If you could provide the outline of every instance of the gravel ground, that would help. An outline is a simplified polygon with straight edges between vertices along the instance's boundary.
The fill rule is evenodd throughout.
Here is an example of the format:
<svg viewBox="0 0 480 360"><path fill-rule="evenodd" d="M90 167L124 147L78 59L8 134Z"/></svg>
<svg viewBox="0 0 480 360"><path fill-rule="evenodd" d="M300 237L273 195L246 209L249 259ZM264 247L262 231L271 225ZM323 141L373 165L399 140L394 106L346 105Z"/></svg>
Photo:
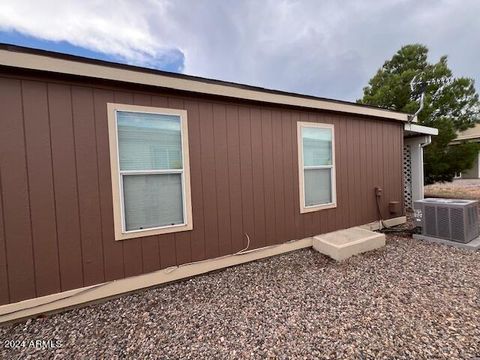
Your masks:
<svg viewBox="0 0 480 360"><path fill-rule="evenodd" d="M257 358L390 359L459 358L470 359L480 355L480 300L479 295L480 253L421 242L402 235L388 235L387 247L337 263L309 249L235 267L165 286L122 297L105 303L0 328L0 340L57 340L61 347L53 350L23 349L0 349L0 358L129 358L197 359L202 358Z"/></svg>
<svg viewBox="0 0 480 360"><path fill-rule="evenodd" d="M425 186L425 196L455 198L460 198L475 199L480 200L480 179L458 179L448 183L438 183L430 185Z"/></svg>

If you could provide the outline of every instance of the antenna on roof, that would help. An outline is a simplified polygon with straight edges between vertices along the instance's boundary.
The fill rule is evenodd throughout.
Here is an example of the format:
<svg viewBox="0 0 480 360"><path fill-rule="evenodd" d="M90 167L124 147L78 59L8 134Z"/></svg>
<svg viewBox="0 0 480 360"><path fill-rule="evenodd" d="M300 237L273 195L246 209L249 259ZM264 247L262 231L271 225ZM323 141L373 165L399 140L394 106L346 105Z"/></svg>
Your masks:
<svg viewBox="0 0 480 360"><path fill-rule="evenodd" d="M417 91L419 90L421 92L420 99L420 105L418 109L413 115L409 115L408 118L408 123L411 123L422 110L423 110L424 106L424 100L425 96L426 84L425 82L420 82ZM411 92L415 94L416 88L415 90L416 85L415 81L418 76L418 74L413 77L413 78L410 83Z"/></svg>

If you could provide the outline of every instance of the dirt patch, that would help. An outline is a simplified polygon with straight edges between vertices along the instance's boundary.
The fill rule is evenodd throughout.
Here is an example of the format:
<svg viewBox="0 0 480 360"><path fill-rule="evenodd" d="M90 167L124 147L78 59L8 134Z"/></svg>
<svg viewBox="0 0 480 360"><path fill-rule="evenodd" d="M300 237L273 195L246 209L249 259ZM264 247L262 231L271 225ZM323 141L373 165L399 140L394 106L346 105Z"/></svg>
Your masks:
<svg viewBox="0 0 480 360"><path fill-rule="evenodd" d="M460 180L456 180L450 183L438 183L431 185L425 186L425 197L439 197L452 198L469 199L480 200L480 180L474 179L471 180L464 179Z"/></svg>

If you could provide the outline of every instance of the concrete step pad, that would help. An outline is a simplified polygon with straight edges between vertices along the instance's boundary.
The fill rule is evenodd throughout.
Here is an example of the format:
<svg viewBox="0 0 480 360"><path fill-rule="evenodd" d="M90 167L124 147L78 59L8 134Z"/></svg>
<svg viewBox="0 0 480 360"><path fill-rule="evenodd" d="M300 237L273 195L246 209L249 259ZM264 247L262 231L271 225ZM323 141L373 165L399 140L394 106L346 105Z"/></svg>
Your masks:
<svg viewBox="0 0 480 360"><path fill-rule="evenodd" d="M379 248L385 246L385 234L375 232L358 227L353 227L351 228L337 231L325 234L319 235L313 237L313 248L321 253L326 255L338 261L340 261L361 253Z"/></svg>

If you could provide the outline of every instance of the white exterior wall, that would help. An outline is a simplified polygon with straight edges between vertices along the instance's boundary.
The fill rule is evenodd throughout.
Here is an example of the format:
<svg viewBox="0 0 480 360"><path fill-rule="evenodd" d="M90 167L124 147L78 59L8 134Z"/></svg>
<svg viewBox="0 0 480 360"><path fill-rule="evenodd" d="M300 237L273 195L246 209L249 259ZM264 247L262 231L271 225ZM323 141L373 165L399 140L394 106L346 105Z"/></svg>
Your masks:
<svg viewBox="0 0 480 360"><path fill-rule="evenodd" d="M406 138L404 140L404 144L410 146L411 170L411 182L412 192L411 190L412 201L419 200L424 198L424 178L423 147L430 144L431 138L430 134L429 135L421 136Z"/></svg>

